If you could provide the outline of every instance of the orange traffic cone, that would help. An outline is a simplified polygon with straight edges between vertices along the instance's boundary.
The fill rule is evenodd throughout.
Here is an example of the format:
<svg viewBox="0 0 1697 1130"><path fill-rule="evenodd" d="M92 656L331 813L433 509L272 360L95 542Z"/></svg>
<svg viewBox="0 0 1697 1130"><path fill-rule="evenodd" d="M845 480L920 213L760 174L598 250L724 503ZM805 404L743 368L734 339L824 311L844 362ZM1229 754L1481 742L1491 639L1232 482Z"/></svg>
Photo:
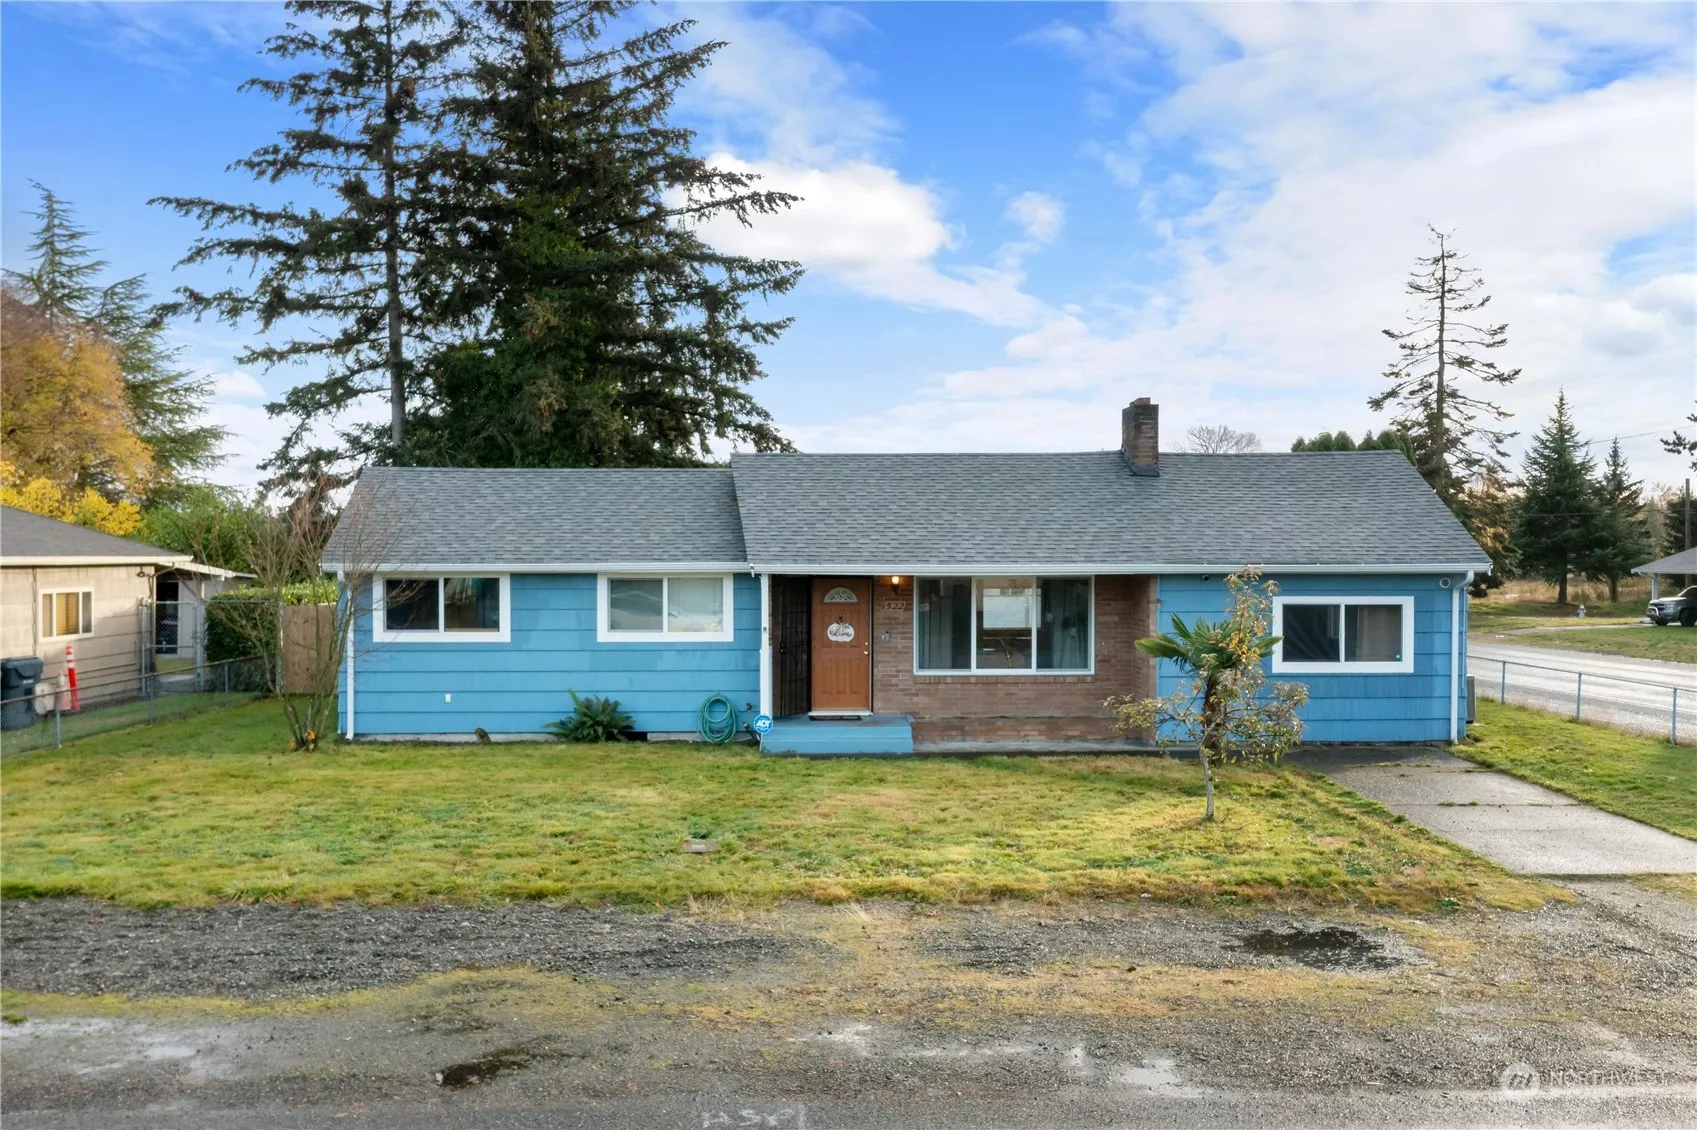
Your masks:
<svg viewBox="0 0 1697 1130"><path fill-rule="evenodd" d="M67 644L65 651L66 674L68 687L70 695L70 710L75 711L80 709L77 675L75 667L73 647Z"/></svg>

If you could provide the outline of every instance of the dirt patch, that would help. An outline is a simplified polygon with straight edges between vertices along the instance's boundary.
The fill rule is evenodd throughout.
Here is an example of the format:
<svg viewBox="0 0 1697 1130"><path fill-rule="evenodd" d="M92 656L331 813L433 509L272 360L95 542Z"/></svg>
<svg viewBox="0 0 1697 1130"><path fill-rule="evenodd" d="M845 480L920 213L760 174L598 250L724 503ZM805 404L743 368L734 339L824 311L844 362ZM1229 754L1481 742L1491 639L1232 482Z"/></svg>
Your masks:
<svg viewBox="0 0 1697 1130"><path fill-rule="evenodd" d="M788 961L827 949L815 939L674 914L642 914L528 903L476 908L433 906L374 908L351 905L315 908L268 904L137 911L87 899L8 900L0 917L1 981L11 990L72 994L120 993L135 997L218 996L247 1000L326 994L408 983L430 974L460 969L523 966L605 980L654 978L713 979L757 964Z"/></svg>

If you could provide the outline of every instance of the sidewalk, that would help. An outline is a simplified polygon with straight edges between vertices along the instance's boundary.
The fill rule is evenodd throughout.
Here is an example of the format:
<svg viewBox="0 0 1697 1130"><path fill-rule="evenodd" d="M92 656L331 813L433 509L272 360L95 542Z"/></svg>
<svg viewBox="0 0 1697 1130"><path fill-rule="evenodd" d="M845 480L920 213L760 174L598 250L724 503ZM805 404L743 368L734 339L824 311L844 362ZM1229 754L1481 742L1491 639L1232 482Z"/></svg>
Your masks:
<svg viewBox="0 0 1697 1130"><path fill-rule="evenodd" d="M1564 795L1433 749L1377 747L1360 749L1305 751L1292 759L1295 763L1314 770L1514 872L1548 876L1617 875L1653 873L1697 873L1697 843L1643 824L1590 807Z"/></svg>

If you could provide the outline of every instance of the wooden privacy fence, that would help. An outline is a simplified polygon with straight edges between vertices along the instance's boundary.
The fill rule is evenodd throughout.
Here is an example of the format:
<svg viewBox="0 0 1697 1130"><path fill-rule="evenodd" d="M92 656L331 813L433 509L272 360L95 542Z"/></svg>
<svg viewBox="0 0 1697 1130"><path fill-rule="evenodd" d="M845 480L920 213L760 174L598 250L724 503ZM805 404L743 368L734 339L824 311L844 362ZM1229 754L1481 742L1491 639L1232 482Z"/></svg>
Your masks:
<svg viewBox="0 0 1697 1130"><path fill-rule="evenodd" d="M318 668L319 649L324 648L339 652L336 639L336 609L334 605L307 605L286 605L283 610L283 687L287 694L312 693L314 673Z"/></svg>

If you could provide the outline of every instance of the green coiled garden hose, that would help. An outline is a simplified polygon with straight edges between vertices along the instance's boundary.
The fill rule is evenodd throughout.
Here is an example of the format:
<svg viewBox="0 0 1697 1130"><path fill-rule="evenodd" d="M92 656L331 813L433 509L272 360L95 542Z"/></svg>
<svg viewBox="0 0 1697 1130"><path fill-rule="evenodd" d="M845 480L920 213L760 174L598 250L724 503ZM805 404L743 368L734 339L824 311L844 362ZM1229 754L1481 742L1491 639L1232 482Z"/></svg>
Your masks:
<svg viewBox="0 0 1697 1130"><path fill-rule="evenodd" d="M736 738L739 730L737 709L731 699L723 694L714 694L704 701L698 713L698 732L705 741L716 744L728 744Z"/></svg>

